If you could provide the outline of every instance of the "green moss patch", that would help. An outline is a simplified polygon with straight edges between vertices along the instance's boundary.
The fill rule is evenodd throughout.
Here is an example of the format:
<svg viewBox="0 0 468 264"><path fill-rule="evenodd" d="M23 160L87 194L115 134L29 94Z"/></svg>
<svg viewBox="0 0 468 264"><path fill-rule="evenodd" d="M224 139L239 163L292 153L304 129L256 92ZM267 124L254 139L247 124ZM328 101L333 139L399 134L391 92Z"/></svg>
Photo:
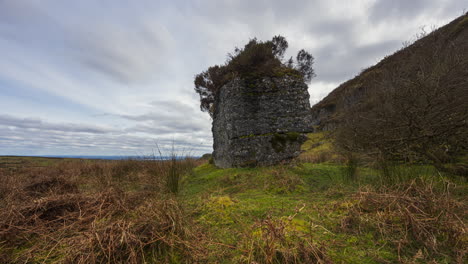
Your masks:
<svg viewBox="0 0 468 264"><path fill-rule="evenodd" d="M273 148L276 152L284 152L288 144L298 141L300 137L300 133L294 132L289 132L287 133L274 133L270 141Z"/></svg>

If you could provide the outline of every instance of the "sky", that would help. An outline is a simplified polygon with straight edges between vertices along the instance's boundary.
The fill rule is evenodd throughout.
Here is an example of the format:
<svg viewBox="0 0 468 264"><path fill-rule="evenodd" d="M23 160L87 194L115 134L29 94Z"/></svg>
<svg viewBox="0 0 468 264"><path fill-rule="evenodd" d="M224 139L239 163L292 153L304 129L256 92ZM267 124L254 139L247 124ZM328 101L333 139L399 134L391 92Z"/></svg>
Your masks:
<svg viewBox="0 0 468 264"><path fill-rule="evenodd" d="M224 63L235 47L242 47L253 37L266 41L277 35L285 36L289 43L288 56L294 55L300 48L309 51L315 58L314 68L317 75L309 85L311 105L318 102L341 83L357 75L361 70L377 63L384 57L400 49L404 42L413 40L418 33L446 24L468 10L468 2L460 0L339 0L271 0L168 0L0 0L0 155L150 155L154 152L168 153L172 147L181 155L199 155L212 151L211 119L208 114L200 111L198 95L194 92L193 77L213 65Z"/></svg>

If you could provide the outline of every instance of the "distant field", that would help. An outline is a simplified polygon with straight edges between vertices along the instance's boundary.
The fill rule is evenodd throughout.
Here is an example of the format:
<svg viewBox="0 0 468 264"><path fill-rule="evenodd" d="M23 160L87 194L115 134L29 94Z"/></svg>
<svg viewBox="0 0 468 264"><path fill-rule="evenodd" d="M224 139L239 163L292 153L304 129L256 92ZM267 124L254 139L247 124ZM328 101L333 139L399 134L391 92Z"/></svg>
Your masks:
<svg viewBox="0 0 468 264"><path fill-rule="evenodd" d="M0 156L0 168L9 168L14 169L30 167L44 167L65 160L62 158L55 158L33 157L11 156Z"/></svg>

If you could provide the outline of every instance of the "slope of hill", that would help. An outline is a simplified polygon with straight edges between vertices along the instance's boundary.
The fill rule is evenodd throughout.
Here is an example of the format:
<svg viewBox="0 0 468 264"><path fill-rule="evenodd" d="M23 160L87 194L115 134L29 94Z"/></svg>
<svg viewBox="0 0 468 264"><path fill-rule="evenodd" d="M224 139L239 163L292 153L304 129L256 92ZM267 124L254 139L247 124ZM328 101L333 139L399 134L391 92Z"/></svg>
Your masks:
<svg viewBox="0 0 468 264"><path fill-rule="evenodd" d="M386 57L375 65L363 71L354 78L343 83L317 104L312 107L313 125L320 130L329 130L335 127L337 117L340 112L344 111L361 100L364 100L371 90L382 89L380 83L385 76L385 72L392 71L397 71L401 74L411 77L418 73L420 60L432 56L436 50L447 54L452 46L458 55L468 59L468 12L444 26L419 39L407 47L403 48L391 55ZM468 78L466 69L458 69L459 78Z"/></svg>

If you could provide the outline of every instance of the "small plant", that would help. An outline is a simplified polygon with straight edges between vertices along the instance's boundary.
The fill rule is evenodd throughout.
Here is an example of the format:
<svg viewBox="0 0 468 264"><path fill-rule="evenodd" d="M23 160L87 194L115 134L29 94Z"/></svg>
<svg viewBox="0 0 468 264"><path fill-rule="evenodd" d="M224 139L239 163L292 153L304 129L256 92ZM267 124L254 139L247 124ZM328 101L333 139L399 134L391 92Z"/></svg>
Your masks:
<svg viewBox="0 0 468 264"><path fill-rule="evenodd" d="M177 194L179 192L182 178L182 176L189 173L195 166L195 162L187 155L183 156L179 154L175 151L175 147L173 142L170 150L169 159L166 160L166 158L163 154L161 148L156 144L157 149L159 154L159 159L158 161L153 154L153 160L155 160L156 164L160 165L164 167L162 170L165 178L166 191L173 194Z"/></svg>
<svg viewBox="0 0 468 264"><path fill-rule="evenodd" d="M181 174L180 176L179 168L177 166L177 158L174 154L170 159L169 164L169 168L167 180L167 188L171 193L176 194L179 192Z"/></svg>
<svg viewBox="0 0 468 264"><path fill-rule="evenodd" d="M351 154L350 153L347 157L346 163L342 170L343 180L347 182L356 182L358 179L357 168L358 170L358 161L356 157Z"/></svg>

